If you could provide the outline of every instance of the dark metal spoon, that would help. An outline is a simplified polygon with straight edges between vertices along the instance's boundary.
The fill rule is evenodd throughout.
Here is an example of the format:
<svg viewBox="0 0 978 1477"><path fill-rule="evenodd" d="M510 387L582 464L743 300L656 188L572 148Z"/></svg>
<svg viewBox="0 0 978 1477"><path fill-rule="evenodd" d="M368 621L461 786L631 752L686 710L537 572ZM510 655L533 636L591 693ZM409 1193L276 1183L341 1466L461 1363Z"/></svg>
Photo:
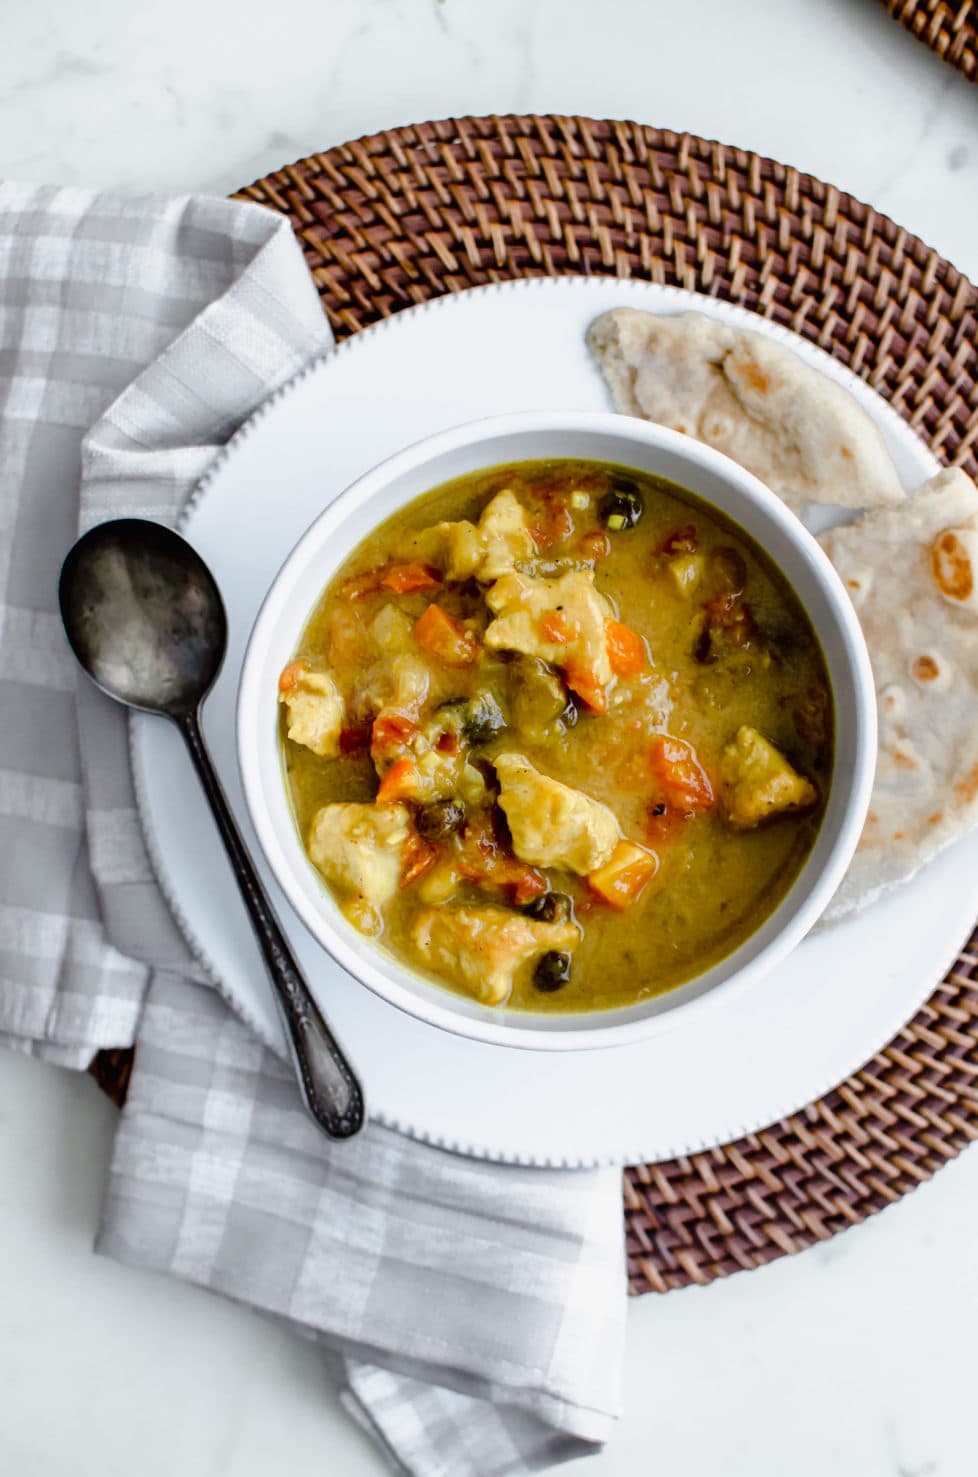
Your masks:
<svg viewBox="0 0 978 1477"><path fill-rule="evenodd" d="M183 538L160 524L136 519L119 519L93 528L72 547L62 567L59 590L61 612L70 645L82 666L103 692L125 705L171 719L182 733L227 851L279 1002L307 1108L330 1137L347 1138L361 1129L365 1114L360 1084L314 1002L238 830L203 741L199 723L199 708L221 669L227 642L226 614L217 585L202 559Z"/></svg>

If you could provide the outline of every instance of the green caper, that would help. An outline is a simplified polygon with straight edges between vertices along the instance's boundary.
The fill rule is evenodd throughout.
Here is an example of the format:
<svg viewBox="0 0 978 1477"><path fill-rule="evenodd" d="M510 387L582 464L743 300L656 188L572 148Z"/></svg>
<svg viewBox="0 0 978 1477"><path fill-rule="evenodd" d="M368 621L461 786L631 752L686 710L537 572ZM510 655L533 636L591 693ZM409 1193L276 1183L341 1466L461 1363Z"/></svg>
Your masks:
<svg viewBox="0 0 978 1477"><path fill-rule="evenodd" d="M499 705L491 693L481 692L474 695L469 701L463 725L463 733L470 743L477 745L488 743L508 726Z"/></svg>
<svg viewBox="0 0 978 1477"><path fill-rule="evenodd" d="M712 631L709 620L705 620L694 642L693 649L693 657L697 663L706 665L717 661L717 655L714 649Z"/></svg>
<svg viewBox="0 0 978 1477"><path fill-rule="evenodd" d="M447 799L423 805L418 811L415 820L416 830L425 841L433 841L443 839L459 831L465 822L466 814L464 804L459 800Z"/></svg>
<svg viewBox="0 0 978 1477"><path fill-rule="evenodd" d="M447 699L438 705L436 711L442 732L452 732L474 745L487 743L507 727L505 717L495 698L487 692L478 692L471 696Z"/></svg>
<svg viewBox="0 0 978 1477"><path fill-rule="evenodd" d="M636 485L628 483L625 479L618 479L610 492L602 497L598 505L598 511L600 519L609 532L619 532L636 527L644 512L644 500Z"/></svg>
<svg viewBox="0 0 978 1477"><path fill-rule="evenodd" d="M572 901L565 893L549 892L532 900L523 910L526 915L536 920L549 923L564 923L570 920L572 913Z"/></svg>
<svg viewBox="0 0 978 1477"><path fill-rule="evenodd" d="M576 719L568 715L569 695L559 676L542 660L521 657L512 663L509 672L509 710L514 726L524 735L534 738L546 736L554 724L563 723L565 727L571 726Z"/></svg>
<svg viewBox="0 0 978 1477"><path fill-rule="evenodd" d="M571 970L571 956L566 952L551 950L542 955L535 968L533 980L535 987L539 990L547 993L557 991L569 982Z"/></svg>

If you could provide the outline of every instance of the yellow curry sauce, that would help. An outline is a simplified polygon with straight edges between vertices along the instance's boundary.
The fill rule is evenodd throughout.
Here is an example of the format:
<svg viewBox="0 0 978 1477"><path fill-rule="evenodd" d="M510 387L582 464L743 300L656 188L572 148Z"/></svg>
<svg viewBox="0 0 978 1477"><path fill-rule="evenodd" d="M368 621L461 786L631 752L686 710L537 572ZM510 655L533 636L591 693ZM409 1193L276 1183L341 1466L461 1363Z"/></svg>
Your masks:
<svg viewBox="0 0 978 1477"><path fill-rule="evenodd" d="M557 460L491 468L434 489L386 521L343 564L313 613L280 686L284 762L294 814L312 859L351 920L404 963L486 1003L546 1011L591 1010L626 1004L666 991L718 961L754 932L788 890L816 839L831 771L834 720L825 662L808 618L784 578L746 534L696 497L661 479L603 463Z"/></svg>

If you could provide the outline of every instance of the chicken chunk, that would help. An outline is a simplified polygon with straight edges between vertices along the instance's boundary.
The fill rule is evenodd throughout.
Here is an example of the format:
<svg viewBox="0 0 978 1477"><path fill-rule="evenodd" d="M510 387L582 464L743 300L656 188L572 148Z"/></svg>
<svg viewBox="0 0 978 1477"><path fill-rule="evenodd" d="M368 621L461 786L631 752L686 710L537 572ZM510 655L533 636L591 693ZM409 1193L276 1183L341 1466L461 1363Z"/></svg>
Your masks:
<svg viewBox="0 0 978 1477"><path fill-rule="evenodd" d="M574 673L586 673L602 689L611 681L612 671L607 648L607 621L614 615L610 603L594 587L593 570L574 570L555 579L535 578L514 572L499 579L487 593L486 600L495 617L485 632L486 648L515 651L550 662L570 676L572 687Z"/></svg>
<svg viewBox="0 0 978 1477"><path fill-rule="evenodd" d="M344 703L336 683L327 672L307 668L301 663L296 663L284 673L278 699L286 706L288 738L323 758L335 757L339 752L339 739L344 720Z"/></svg>
<svg viewBox="0 0 978 1477"><path fill-rule="evenodd" d="M608 861L622 835L617 819L607 807L584 794L538 771L522 754L507 753L498 756L493 763L500 782L499 803L506 816L512 838L514 852L519 859L532 865L560 868L583 875L593 871Z"/></svg>
<svg viewBox="0 0 978 1477"><path fill-rule="evenodd" d="M752 727L744 725L738 730L735 740L724 748L720 768L726 815L731 825L737 829L747 829L780 814L805 808L818 800L817 790L809 781L794 770L779 750Z"/></svg>
<svg viewBox="0 0 978 1477"><path fill-rule="evenodd" d="M415 919L410 933L420 960L435 973L464 985L476 998L489 1005L502 1005L510 996L517 972L532 960L551 950L568 951L577 946L579 931L573 923L548 923L531 919L503 908L489 906L423 909Z"/></svg>
<svg viewBox="0 0 978 1477"><path fill-rule="evenodd" d="M512 571L518 562L536 557L536 546L529 528L526 512L511 490L503 490L494 497L484 510L478 525L480 539L484 552L475 576L484 581L493 581Z"/></svg>
<svg viewBox="0 0 978 1477"><path fill-rule="evenodd" d="M441 570L449 581L461 581L473 577L484 582L492 581L513 570L517 563L535 557L536 549L525 510L511 490L505 488L493 498L484 510L477 526L468 520L441 523L414 534L402 550L407 558L420 560Z"/></svg>
<svg viewBox="0 0 978 1477"><path fill-rule="evenodd" d="M328 804L317 811L311 824L308 840L308 854L327 882L341 894L346 910L354 922L366 932L375 932L380 922L379 910L397 893L402 868L401 850L410 833L410 814L404 805L396 804L383 806L350 802Z"/></svg>
<svg viewBox="0 0 978 1477"><path fill-rule="evenodd" d="M367 669L356 683L351 696L351 708L355 716L360 720L376 716L387 708L415 717L429 698L433 677L431 669L418 655L404 653L391 658L386 657Z"/></svg>

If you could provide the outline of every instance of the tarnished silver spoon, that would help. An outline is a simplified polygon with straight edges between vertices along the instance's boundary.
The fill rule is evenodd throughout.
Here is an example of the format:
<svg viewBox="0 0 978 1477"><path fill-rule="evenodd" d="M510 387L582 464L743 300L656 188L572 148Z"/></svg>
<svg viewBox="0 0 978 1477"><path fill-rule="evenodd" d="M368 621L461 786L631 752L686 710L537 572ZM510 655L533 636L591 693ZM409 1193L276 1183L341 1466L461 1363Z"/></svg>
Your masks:
<svg viewBox="0 0 978 1477"><path fill-rule="evenodd" d="M241 837L204 744L199 723L199 708L221 669L227 642L226 616L219 590L203 560L183 538L160 524L138 519L119 519L94 527L72 547L62 567L59 590L61 612L70 645L83 668L103 692L124 705L171 719L182 734L220 832L279 1002L306 1106L325 1132L333 1138L349 1138L363 1126L364 1108L360 1085L313 999Z"/></svg>

